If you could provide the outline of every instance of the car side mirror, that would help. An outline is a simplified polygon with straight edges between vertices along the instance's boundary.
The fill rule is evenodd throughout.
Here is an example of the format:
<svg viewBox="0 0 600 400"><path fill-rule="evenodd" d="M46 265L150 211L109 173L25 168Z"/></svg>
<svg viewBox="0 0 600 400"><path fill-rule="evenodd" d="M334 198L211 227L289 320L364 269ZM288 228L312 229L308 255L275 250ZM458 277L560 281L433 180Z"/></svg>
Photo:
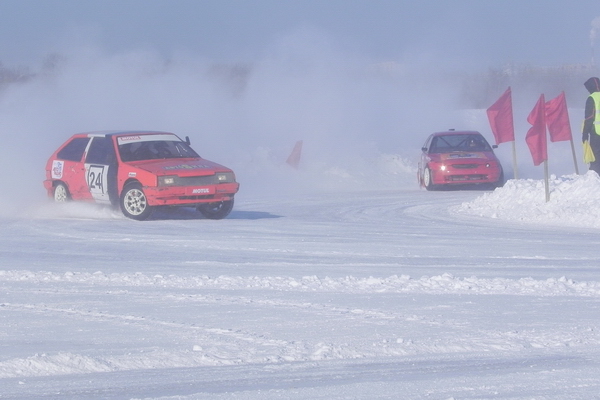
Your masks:
<svg viewBox="0 0 600 400"><path fill-rule="evenodd" d="M493 150L494 149L497 149L498 147L498 145L492 145Z"/></svg>
<svg viewBox="0 0 600 400"><path fill-rule="evenodd" d="M191 143L189 136L186 136L185 138L185 142L188 146L192 144Z"/></svg>
<svg viewBox="0 0 600 400"><path fill-rule="evenodd" d="M427 152L427 147L423 147L420 149L424 152Z"/></svg>

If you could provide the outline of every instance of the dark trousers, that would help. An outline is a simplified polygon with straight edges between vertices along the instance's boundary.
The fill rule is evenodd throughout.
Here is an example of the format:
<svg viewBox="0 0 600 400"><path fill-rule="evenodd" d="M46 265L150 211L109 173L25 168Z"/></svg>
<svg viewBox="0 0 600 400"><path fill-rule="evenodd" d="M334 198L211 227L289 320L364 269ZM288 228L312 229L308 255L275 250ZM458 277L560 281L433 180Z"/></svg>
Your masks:
<svg viewBox="0 0 600 400"><path fill-rule="evenodd" d="M590 139L590 145L593 151L596 160L594 162L590 163L589 169L594 171L600 175L600 135L593 133L589 135Z"/></svg>

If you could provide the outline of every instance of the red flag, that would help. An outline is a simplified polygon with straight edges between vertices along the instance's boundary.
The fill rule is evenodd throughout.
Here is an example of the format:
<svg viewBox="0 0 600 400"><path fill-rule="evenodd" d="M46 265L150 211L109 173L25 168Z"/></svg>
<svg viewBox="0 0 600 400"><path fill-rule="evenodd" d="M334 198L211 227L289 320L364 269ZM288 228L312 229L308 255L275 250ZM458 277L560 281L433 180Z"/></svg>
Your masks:
<svg viewBox="0 0 600 400"><path fill-rule="evenodd" d="M495 138L496 144L501 144L499 143L514 141L514 131L511 89L509 86L504 94L492 105L487 109L487 113L491 128L492 131Z"/></svg>
<svg viewBox="0 0 600 400"><path fill-rule="evenodd" d="M545 109L546 107L546 120L551 142L564 141L572 140L572 135L568 112L566 102L565 94L562 91L561 94L552 100L546 102Z"/></svg>
<svg viewBox="0 0 600 400"><path fill-rule="evenodd" d="M542 94L526 120L533 126L528 131L526 135L526 141L531 152L534 164L536 166L547 160L547 146L546 129L545 104L544 95Z"/></svg>
<svg viewBox="0 0 600 400"><path fill-rule="evenodd" d="M302 147L303 141L301 140L297 141L292 151L286 161L288 164L295 168L298 168L300 162Z"/></svg>

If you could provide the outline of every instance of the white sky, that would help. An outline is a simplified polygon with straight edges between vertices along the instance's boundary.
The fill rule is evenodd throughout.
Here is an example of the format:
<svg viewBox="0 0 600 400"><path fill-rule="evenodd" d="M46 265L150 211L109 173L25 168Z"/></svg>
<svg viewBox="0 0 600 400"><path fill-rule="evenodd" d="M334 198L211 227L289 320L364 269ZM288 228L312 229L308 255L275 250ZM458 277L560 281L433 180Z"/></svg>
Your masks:
<svg viewBox="0 0 600 400"><path fill-rule="evenodd" d="M589 62L592 54L590 35L594 18L600 15L600 2L596 0L553 0L509 0L497 1L475 0L343 0L150 0L1 0L0 5L0 60L5 66L36 65L50 52L60 51L68 46L93 44L108 52L126 52L141 48L156 50L168 58L175 53L188 53L218 62L247 61L257 58L278 39L300 29L315 29L325 35L343 51L382 61L395 61L408 56L422 55L446 62L484 67L507 63L543 65L557 65Z"/></svg>

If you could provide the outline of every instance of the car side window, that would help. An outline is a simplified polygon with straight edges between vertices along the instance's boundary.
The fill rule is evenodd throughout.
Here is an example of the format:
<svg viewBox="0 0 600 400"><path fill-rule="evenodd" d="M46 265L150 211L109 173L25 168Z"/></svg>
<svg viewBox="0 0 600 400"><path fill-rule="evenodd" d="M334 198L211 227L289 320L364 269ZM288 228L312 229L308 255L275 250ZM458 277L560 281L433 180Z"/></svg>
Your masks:
<svg viewBox="0 0 600 400"><path fill-rule="evenodd" d="M449 144L443 138L438 136L433 138L429 150L430 153L438 153L443 152L448 150Z"/></svg>
<svg viewBox="0 0 600 400"><path fill-rule="evenodd" d="M88 143L91 138L85 137L80 138L74 138L57 153L57 159L63 160L79 162L82 160L83 154Z"/></svg>
<svg viewBox="0 0 600 400"><path fill-rule="evenodd" d="M428 147L430 152L435 152L436 149L437 151L437 138L433 138L431 141L430 145Z"/></svg>
<svg viewBox="0 0 600 400"><path fill-rule="evenodd" d="M431 142L432 137L430 135L426 140L422 147L423 148L429 149Z"/></svg>
<svg viewBox="0 0 600 400"><path fill-rule="evenodd" d="M91 144L86 157L86 163L91 164L112 165L116 159L114 147L112 141L110 137L94 137Z"/></svg>

